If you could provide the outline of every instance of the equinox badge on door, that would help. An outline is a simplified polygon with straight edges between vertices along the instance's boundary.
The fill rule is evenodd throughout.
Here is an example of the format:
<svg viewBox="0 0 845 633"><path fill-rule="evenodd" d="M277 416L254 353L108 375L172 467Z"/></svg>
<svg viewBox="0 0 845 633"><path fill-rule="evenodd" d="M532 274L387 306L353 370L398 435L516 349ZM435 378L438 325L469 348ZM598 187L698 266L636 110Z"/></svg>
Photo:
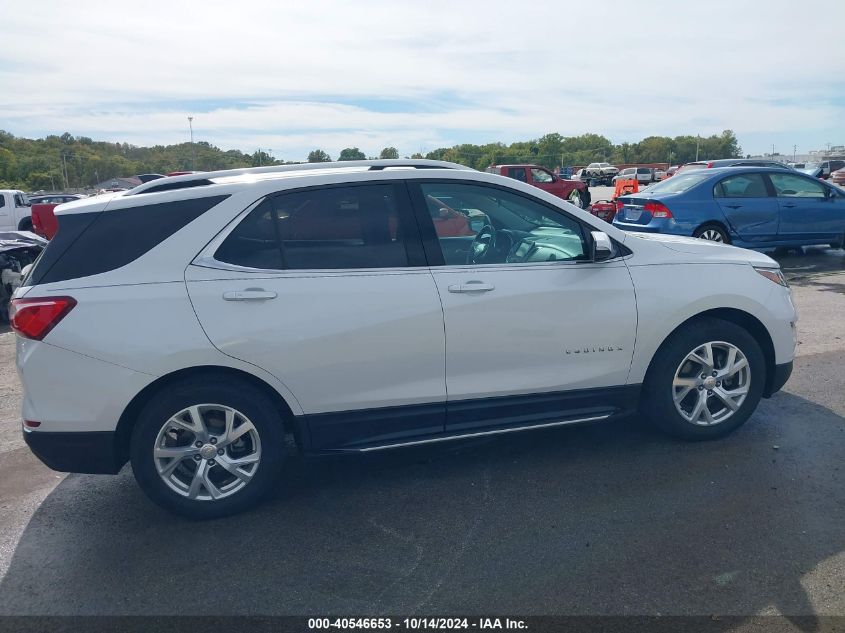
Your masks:
<svg viewBox="0 0 845 633"><path fill-rule="evenodd" d="M566 354L584 354L602 352L610 352L623 351L623 348L621 346L617 346L609 345L611 346L590 347L571 349L565 349Z"/></svg>

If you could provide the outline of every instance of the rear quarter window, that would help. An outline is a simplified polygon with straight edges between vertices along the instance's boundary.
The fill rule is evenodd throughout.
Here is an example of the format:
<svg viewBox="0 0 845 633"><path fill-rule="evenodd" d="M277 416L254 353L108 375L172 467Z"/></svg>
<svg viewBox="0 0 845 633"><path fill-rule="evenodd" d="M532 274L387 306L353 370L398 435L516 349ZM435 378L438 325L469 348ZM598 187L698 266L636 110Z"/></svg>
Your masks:
<svg viewBox="0 0 845 633"><path fill-rule="evenodd" d="M58 216L59 230L36 263L27 280L27 285L43 284L69 280L111 271L131 263L201 215L227 198L229 196L215 196L88 213L78 213Z"/></svg>

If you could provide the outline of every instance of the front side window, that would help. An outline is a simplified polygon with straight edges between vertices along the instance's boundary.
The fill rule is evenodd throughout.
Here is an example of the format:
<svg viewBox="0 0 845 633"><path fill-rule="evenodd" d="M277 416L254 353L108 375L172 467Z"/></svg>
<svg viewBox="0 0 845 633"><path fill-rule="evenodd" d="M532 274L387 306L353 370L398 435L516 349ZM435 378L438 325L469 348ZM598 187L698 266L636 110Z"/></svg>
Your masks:
<svg viewBox="0 0 845 633"><path fill-rule="evenodd" d="M363 186L329 187L282 194L268 199L247 215L217 250L215 257L218 261L258 269L352 269L402 267L409 264L399 219L394 187L390 185L367 185Z"/></svg>
<svg viewBox="0 0 845 633"><path fill-rule="evenodd" d="M489 186L463 183L422 183L420 187L436 230L439 244L446 265L487 264L513 264L587 260L589 251L583 228L578 222L530 198Z"/></svg>
<svg viewBox="0 0 845 633"><path fill-rule="evenodd" d="M532 168L531 172L533 180L538 183L552 183L554 179L550 173L542 169Z"/></svg>
<svg viewBox="0 0 845 633"><path fill-rule="evenodd" d="M0 208L6 207L5 206L6 202L5 200L5 196L1 194L0 195Z"/></svg>
<svg viewBox="0 0 845 633"><path fill-rule="evenodd" d="M769 176L778 197L825 197L825 190L823 185L811 179L786 173L782 174L771 173Z"/></svg>
<svg viewBox="0 0 845 633"><path fill-rule="evenodd" d="M741 174L723 179L714 187L714 196L724 198L759 198L768 197L768 191L763 176L759 174Z"/></svg>

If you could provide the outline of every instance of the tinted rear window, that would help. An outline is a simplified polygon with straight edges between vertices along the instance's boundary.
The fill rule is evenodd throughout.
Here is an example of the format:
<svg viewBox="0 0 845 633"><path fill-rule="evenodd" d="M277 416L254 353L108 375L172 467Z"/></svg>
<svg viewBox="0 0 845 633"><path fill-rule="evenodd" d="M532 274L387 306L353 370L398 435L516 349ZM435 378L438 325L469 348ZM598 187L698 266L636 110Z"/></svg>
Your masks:
<svg viewBox="0 0 845 633"><path fill-rule="evenodd" d="M648 189L649 192L669 193L681 193L688 190L711 176L710 173L678 173L668 179L664 180L652 185Z"/></svg>
<svg viewBox="0 0 845 633"><path fill-rule="evenodd" d="M210 197L147 205L110 211L61 215L57 216L59 223L58 233L48 245L27 279L27 285L46 284L99 274L125 266L150 250L208 210L223 201L227 196Z"/></svg>

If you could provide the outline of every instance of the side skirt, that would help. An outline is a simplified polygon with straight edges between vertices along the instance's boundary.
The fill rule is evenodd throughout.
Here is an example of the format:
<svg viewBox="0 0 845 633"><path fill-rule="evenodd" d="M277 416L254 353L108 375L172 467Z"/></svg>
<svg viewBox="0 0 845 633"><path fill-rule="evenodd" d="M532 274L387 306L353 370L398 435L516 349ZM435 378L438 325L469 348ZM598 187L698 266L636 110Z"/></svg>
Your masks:
<svg viewBox="0 0 845 633"><path fill-rule="evenodd" d="M367 452L529 430L600 421L634 413L638 407L641 384L625 386L464 400L404 406L302 415L295 420L301 437L309 440L303 448L305 453Z"/></svg>

